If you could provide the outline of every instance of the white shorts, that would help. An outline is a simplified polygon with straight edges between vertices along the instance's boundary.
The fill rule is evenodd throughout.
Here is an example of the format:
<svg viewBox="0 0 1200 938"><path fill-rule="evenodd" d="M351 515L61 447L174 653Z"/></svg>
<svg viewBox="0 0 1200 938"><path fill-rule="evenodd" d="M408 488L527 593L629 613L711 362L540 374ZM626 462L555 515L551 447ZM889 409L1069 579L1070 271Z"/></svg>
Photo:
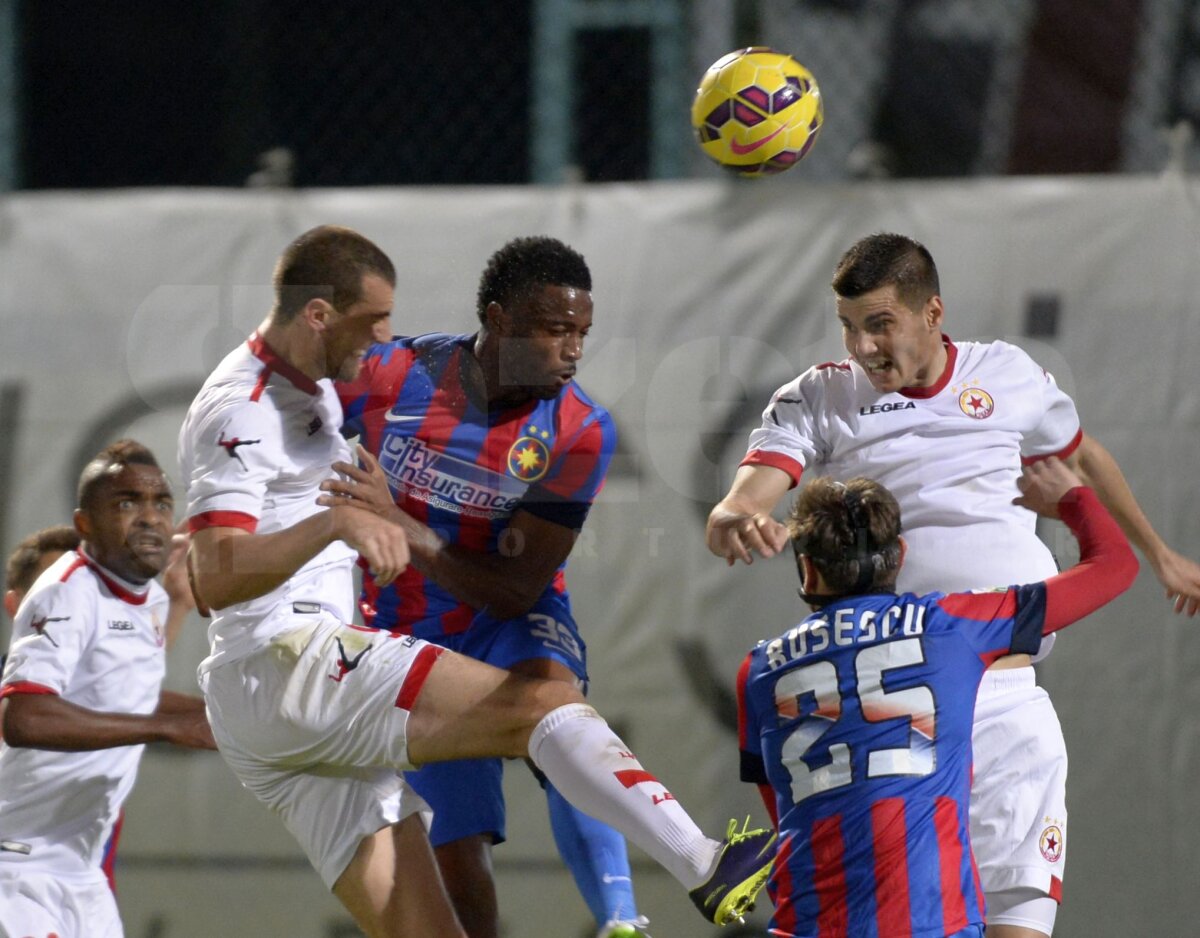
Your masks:
<svg viewBox="0 0 1200 938"><path fill-rule="evenodd" d="M221 753L245 787L280 816L330 889L345 869L363 838L420 811L427 829L433 813L404 780L401 770L413 767L408 760L405 729L410 709L431 666L444 650L420 640L343 623L327 613L292 614L296 627L277 635L267 647L201 674L201 683L212 728Z"/></svg>
<svg viewBox="0 0 1200 938"><path fill-rule="evenodd" d="M970 809L970 831L981 884L990 906L992 894L1025 887L1060 901L1066 854L1067 815L1065 801L1067 759L1065 743L1056 713L1046 692L1036 685L1033 667L986 672L978 695L973 732L973 779Z"/></svg>
<svg viewBox="0 0 1200 938"><path fill-rule="evenodd" d="M68 874L34 871L22 868L0 870L0 936L7 938L45 937L52 934L62 938L123 938L124 934L113 893L102 871L98 869L93 873Z"/></svg>

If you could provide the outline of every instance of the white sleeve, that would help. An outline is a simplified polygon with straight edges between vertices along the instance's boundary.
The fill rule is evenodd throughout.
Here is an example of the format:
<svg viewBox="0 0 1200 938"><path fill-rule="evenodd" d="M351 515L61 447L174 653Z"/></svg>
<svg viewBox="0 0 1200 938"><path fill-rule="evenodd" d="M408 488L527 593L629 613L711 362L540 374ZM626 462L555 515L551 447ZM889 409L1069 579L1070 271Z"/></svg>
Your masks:
<svg viewBox="0 0 1200 938"><path fill-rule="evenodd" d="M95 633L95 605L84 590L72 589L65 583L53 583L28 595L16 616L9 656L5 664L2 682L5 691L10 693L24 689L47 691L62 695L68 687L80 660L89 648ZM74 575L83 578L85 572L79 571Z"/></svg>
<svg viewBox="0 0 1200 938"><path fill-rule="evenodd" d="M763 412L761 425L750 434L748 451L740 465L768 465L786 472L792 479L793 486L799 482L803 470L818 457L819 443L811 398L813 391L803 376L778 389Z"/></svg>
<svg viewBox="0 0 1200 938"><path fill-rule="evenodd" d="M192 437L188 442L189 464L186 468L187 502L186 514L193 529L215 525L241 527L252 531L261 515L269 484L278 476L280 469L276 456L281 445L279 420L273 409L248 401L217 410L198 421L191 429Z"/></svg>
<svg viewBox="0 0 1200 938"><path fill-rule="evenodd" d="M1073 400L1059 388L1052 374L1045 370L1024 353L1018 350L1025 365L1029 370L1029 380L1038 393L1039 407L1039 423L1023 437L1021 445L1022 457L1028 460L1055 455L1065 458L1073 452L1081 439L1081 425Z"/></svg>

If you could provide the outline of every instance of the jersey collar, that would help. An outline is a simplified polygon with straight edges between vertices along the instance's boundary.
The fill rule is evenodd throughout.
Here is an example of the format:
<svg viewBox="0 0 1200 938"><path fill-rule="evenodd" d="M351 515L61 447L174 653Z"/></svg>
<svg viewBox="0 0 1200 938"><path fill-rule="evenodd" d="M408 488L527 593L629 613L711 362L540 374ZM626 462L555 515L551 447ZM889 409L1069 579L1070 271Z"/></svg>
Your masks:
<svg viewBox="0 0 1200 938"><path fill-rule="evenodd" d="M149 582L140 585L134 584L120 577L103 567L81 548L77 548L77 552L79 556L93 572L117 598L132 605L142 605L146 602L150 591Z"/></svg>
<svg viewBox="0 0 1200 938"><path fill-rule="evenodd" d="M898 393L906 397L916 399L926 399L934 397L942 391L949 383L954 371L957 355L957 349L949 336L943 333L941 338L947 352L947 359L943 373L933 385L926 387L908 387L899 389Z"/></svg>
<svg viewBox="0 0 1200 938"><path fill-rule="evenodd" d="M276 353L256 331L247 341L247 345L250 350L270 371L278 374L287 380L299 390L310 395L318 395L319 387L316 382Z"/></svg>

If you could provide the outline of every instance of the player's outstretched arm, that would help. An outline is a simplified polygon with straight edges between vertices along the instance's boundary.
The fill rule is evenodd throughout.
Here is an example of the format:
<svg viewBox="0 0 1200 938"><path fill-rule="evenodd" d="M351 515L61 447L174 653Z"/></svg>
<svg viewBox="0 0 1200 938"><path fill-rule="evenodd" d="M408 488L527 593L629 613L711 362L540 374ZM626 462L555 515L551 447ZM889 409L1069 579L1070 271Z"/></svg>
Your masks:
<svg viewBox="0 0 1200 938"><path fill-rule="evenodd" d="M724 558L731 567L739 560L751 564L755 553L765 558L773 557L786 546L788 540L787 527L772 517L770 513L793 484L791 478L783 471L767 465L745 465L738 469L729 493L711 510L706 527L706 542L711 553Z"/></svg>
<svg viewBox="0 0 1200 938"><path fill-rule="evenodd" d="M1081 444L1068 460L1085 482L1094 489L1101 500L1116 519L1129 539L1141 552L1165 588L1168 599L1173 600L1175 612L1194 616L1200 609L1200 565L1169 547L1154 529L1140 507L1115 459L1097 440L1084 433Z"/></svg>
<svg viewBox="0 0 1200 938"><path fill-rule="evenodd" d="M192 535L192 571L197 599L210 609L218 609L264 595L277 588L333 541L340 539L361 554L381 587L391 583L409 563L409 545L403 528L376 514L344 503L330 510L317 513L286 529L268 534L253 534L239 528L213 527L202 529Z"/></svg>
<svg viewBox="0 0 1200 938"><path fill-rule="evenodd" d="M520 509L513 514L494 554L467 550L451 544L427 526L411 517L394 503L385 475L374 456L360 446L358 451L362 466L339 462L332 467L342 477L325 481L318 503L328 507L349 504L371 511L402 526L408 538L413 566L464 603L502 620L527 613L544 591L561 564L568 558L578 532Z"/></svg>
<svg viewBox="0 0 1200 938"><path fill-rule="evenodd" d="M1080 478L1059 459L1052 457L1026 467L1018 484L1021 494L1014 502L1047 517L1062 518L1080 543L1080 559L1076 565L1046 581L1043 633L1048 634L1088 615L1126 590L1136 577L1137 561L1120 527L1092 490L1082 485Z"/></svg>
<svg viewBox="0 0 1200 938"><path fill-rule="evenodd" d="M6 744L16 747L63 751L89 751L155 742L166 742L190 748L215 749L216 745L202 707L193 706L168 712L157 712L147 715L103 712L81 707L53 694L32 694L16 693L4 699L3 734Z"/></svg>

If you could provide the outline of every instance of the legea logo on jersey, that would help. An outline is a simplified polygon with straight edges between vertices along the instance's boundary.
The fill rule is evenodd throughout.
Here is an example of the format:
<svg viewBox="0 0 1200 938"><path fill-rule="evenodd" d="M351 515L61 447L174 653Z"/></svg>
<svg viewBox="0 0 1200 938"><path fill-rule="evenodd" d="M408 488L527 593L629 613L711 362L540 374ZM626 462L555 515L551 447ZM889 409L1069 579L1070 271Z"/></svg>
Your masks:
<svg viewBox="0 0 1200 938"><path fill-rule="evenodd" d="M970 417L977 419L986 419L994 412L995 406L993 398L983 389L976 387L968 387L959 396L959 406L963 413Z"/></svg>
<svg viewBox="0 0 1200 938"><path fill-rule="evenodd" d="M436 451L415 437L387 436L384 441L379 458L380 464L396 492L426 503L433 507L472 517L491 519L505 517L512 513L527 487L527 482Z"/></svg>
<svg viewBox="0 0 1200 938"><path fill-rule="evenodd" d="M551 435L548 430L539 430L538 426L528 425L527 435L520 437L510 448L507 458L508 469L511 474L524 482L529 483L539 480L544 476L549 466L550 456L548 446L544 441Z"/></svg>

